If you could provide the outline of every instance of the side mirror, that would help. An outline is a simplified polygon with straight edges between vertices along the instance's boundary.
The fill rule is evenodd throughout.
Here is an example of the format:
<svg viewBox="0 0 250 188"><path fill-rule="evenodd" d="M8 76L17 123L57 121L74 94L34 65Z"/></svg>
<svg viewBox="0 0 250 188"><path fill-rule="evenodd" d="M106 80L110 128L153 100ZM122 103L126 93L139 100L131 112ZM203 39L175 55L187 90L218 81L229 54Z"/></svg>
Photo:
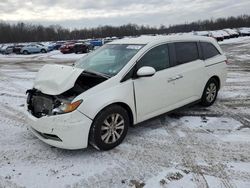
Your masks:
<svg viewBox="0 0 250 188"><path fill-rule="evenodd" d="M146 66L144 66L140 68L137 72L137 76L140 77L149 77L153 76L156 72L156 70L152 67Z"/></svg>

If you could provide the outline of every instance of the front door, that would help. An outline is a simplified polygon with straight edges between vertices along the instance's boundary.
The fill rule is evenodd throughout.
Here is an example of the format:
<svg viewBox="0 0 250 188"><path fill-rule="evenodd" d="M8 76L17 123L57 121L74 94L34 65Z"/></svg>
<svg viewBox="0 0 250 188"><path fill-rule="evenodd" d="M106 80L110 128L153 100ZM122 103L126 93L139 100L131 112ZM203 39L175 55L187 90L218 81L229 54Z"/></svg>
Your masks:
<svg viewBox="0 0 250 188"><path fill-rule="evenodd" d="M167 111L172 108L172 106L179 100L176 97L175 89L176 87L172 77L176 75L176 72L173 72L170 65L168 45L166 44L155 47L149 51L138 61L136 66L136 70L144 66L148 66L153 67L156 71L155 75L151 77L143 77L134 79L133 84L134 84L135 98L137 117L138 122L140 122L158 115L163 113Z"/></svg>

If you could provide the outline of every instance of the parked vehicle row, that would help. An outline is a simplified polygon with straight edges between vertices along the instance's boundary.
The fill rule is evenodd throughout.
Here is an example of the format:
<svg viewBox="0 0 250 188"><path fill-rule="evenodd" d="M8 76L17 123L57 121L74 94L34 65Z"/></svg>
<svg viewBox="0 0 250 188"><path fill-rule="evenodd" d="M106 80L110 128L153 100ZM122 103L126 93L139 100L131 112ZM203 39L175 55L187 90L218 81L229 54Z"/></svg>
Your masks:
<svg viewBox="0 0 250 188"><path fill-rule="evenodd" d="M207 31L199 31L193 32L194 35L205 36L209 36L214 38L218 41L223 41L225 39L235 38L240 36L239 32L235 31L237 30L231 29L223 29L223 30Z"/></svg>
<svg viewBox="0 0 250 188"><path fill-rule="evenodd" d="M43 43L17 44L10 44L0 45L0 53L3 54L12 54L10 53L21 54L44 53L46 53L53 50L60 50L60 52L64 54L73 53L88 53L88 52L105 44L109 43L113 41L122 38L114 37L105 37L107 38L99 39L89 39L83 40L65 41L47 42ZM226 39L235 38L241 36L250 36L250 28L245 27L241 27L243 28L231 29L229 28L220 30L208 31L195 31L187 33L172 33L167 35L177 35L188 34L193 35L213 37L214 38L218 41L222 41Z"/></svg>
<svg viewBox="0 0 250 188"><path fill-rule="evenodd" d="M3 54L9 54L13 53L18 54L23 54L25 55L35 53L48 53L46 52L50 51L48 47L44 45L40 44L28 44L24 45L22 44L19 44L15 45L3 45L0 49L0 53Z"/></svg>
<svg viewBox="0 0 250 188"><path fill-rule="evenodd" d="M14 44L10 44L0 45L0 53L3 54L9 54L13 53L18 54L24 54L24 55L36 53L46 53L55 50L60 50L63 54L72 53L87 53L92 50L97 46L99 46L98 47L103 45L103 42L100 40L90 40L86 41L67 41L69 42L62 41L51 43L40 43Z"/></svg>
<svg viewBox="0 0 250 188"><path fill-rule="evenodd" d="M214 38L218 41L223 41L225 39L236 38L240 36L250 36L250 28L243 27L245 28L229 29L229 28L221 30L207 31L197 31L193 32L194 35L205 36L209 36Z"/></svg>

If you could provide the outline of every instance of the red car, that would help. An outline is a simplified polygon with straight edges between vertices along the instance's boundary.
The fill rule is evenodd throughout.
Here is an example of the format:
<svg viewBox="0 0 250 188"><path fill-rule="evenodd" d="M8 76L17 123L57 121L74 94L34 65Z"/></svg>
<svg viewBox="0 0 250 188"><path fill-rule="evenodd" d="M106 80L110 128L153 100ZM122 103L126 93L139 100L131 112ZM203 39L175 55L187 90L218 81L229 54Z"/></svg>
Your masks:
<svg viewBox="0 0 250 188"><path fill-rule="evenodd" d="M74 42L68 42L70 43L66 43L62 45L59 49L61 53L65 54L69 53L73 53L74 52L74 48L75 44Z"/></svg>

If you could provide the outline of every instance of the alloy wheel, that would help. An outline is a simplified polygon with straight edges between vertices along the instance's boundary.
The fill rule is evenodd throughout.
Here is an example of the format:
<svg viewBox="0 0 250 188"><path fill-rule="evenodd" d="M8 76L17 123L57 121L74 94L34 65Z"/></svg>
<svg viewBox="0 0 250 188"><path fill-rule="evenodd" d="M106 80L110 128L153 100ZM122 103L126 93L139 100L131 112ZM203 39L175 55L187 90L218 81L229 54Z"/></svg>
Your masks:
<svg viewBox="0 0 250 188"><path fill-rule="evenodd" d="M215 99L217 90L216 84L214 83L210 83L206 90L206 98L207 102L211 102Z"/></svg>
<svg viewBox="0 0 250 188"><path fill-rule="evenodd" d="M124 123L125 123L124 119L120 114L116 113L109 115L103 122L101 128L101 138L104 143L108 144L112 144L116 142L121 136L123 134L124 128Z"/></svg>

